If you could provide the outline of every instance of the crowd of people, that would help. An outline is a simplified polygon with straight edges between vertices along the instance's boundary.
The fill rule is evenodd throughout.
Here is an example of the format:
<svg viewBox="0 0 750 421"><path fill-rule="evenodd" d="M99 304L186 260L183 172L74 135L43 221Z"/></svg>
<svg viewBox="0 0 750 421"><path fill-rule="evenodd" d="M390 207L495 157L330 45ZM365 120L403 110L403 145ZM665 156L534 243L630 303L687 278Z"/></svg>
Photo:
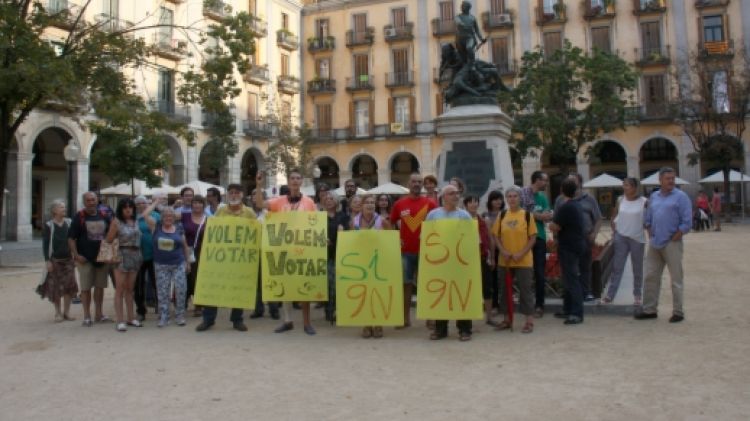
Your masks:
<svg viewBox="0 0 750 421"><path fill-rule="evenodd" d="M430 220L457 219L477 220L484 306L484 322L498 330L513 330L514 295L518 298L518 311L523 317L522 333L533 333L535 319L544 317L548 231L554 234L564 290L562 311L554 314L570 326L584 322L584 302L595 300L591 283L592 249L603 221L597 201L583 190L581 175L571 174L565 178L552 208L547 196L548 175L541 171L533 172L528 187L513 187L488 193L485 212L479 215L480 197L465 195L463 181L455 177L438 191L438 179L413 173L408 180L408 194L393 202L389 195L358 194L355 180L345 181L345 197L339 198L329 185L317 185L315 200L301 194L302 173L293 169L288 175L288 183L277 198L268 199L259 187L245 198L241 184L227 185L225 204L218 189L209 189L205 198L186 186L171 206L166 197L121 199L114 210L102 204L96 194L89 191L82 196L84 208L66 219L66 203L57 199L51 206L51 218L44 226L43 249L47 273L38 291L55 305L55 323L76 319L70 315L71 299L80 294L84 326L89 327L96 323L114 322L117 332L144 325L149 306L155 306L158 317L157 327L164 328L172 321L184 327L191 298L194 294L202 244L207 217L226 216L263 220L268 212L326 212L328 221L328 268L329 299L315 305L324 310L326 321L336 322L335 290L337 233L347 230L398 230L400 234L403 281L404 324L397 329L411 326L411 304L417 280L422 222ZM637 320L656 319L663 267L670 269L673 304L670 323L684 320L683 302L682 237L693 228L693 208L689 196L675 186L675 170L663 167L659 172L660 187L647 198L640 195L638 179L626 178L611 219L613 235L613 269L607 287L601 292L601 305L611 304L616 296L628 256L632 263L634 316ZM249 318L263 318L267 305L272 319L284 319L274 332L281 333L294 330L293 307L301 308L304 333L314 336L310 302L265 303L262 297L259 274L257 303ZM193 305L193 316L203 318L195 330L203 332L215 325L218 308ZM103 296L110 277L114 284L114 320L103 313ZM434 341L448 336L448 320L426 321ZM230 309L231 326L238 331L247 331L242 308ZM471 340L472 320L457 320L458 338L463 341ZM384 336L383 326L365 326L360 333L363 338L380 338ZM104 246L116 248L116 260L102 261L99 255ZM257 173L256 186L264 185L263 173ZM720 202L706 205L715 211Z"/></svg>

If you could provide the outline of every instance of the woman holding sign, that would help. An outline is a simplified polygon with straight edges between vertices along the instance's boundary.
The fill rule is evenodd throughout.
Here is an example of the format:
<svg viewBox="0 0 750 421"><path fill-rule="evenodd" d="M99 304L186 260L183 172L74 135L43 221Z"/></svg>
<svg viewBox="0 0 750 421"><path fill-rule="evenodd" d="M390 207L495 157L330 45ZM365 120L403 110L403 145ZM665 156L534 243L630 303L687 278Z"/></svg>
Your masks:
<svg viewBox="0 0 750 421"><path fill-rule="evenodd" d="M376 198L372 195L364 195L362 198L362 212L352 218L350 229L355 230L366 230L370 229L374 230L391 229L390 223L384 218L380 214L376 213ZM382 326L364 326L362 332L362 338L380 338L384 335Z"/></svg>
<svg viewBox="0 0 750 421"><path fill-rule="evenodd" d="M465 210L458 207L460 200L460 194L458 188L451 184L447 184L441 191L441 196L443 206L433 210L428 213L426 220L451 219L461 219L472 220L471 215ZM456 320L456 326L459 331L459 337L460 341L470 341L472 332L472 320ZM434 332L430 335L430 340L438 340L447 337L448 333L448 320L436 320Z"/></svg>
<svg viewBox="0 0 750 421"><path fill-rule="evenodd" d="M187 290L185 308L188 308L187 301L194 295L200 255L200 247L206 220L206 199L201 195L196 195L192 198L191 205L191 212L183 212L181 216L182 225L189 250L189 262L192 263L192 270L190 274L187 278ZM200 306L195 306L193 313L193 317L201 317L201 312Z"/></svg>
<svg viewBox="0 0 750 421"><path fill-rule="evenodd" d="M520 207L520 199L521 189L516 186L512 186L506 192L505 197L509 209L501 212L492 230L496 238L499 251L498 269L500 282L500 309L504 314L504 320L496 326L496 330L512 329L512 282L504 282L509 273L515 276L520 292L520 312L526 316L526 321L522 329L522 333L532 333L534 325L535 295L533 279L533 258L531 250L535 243L537 230L533 216Z"/></svg>
<svg viewBox="0 0 750 421"><path fill-rule="evenodd" d="M166 206L162 207L161 222L157 222L150 214L160 201L156 199L142 214L153 234L154 253L153 258L156 276L157 293L160 319L157 327L165 327L169 322L170 289L173 281L175 289L175 317L177 325L185 326L185 308L187 284L186 275L190 273L191 267L189 260L187 243L182 229L176 225L176 218L175 211L172 207ZM166 205L166 198L161 198L162 204Z"/></svg>
<svg viewBox="0 0 750 421"><path fill-rule="evenodd" d="M288 172L288 178L289 194L272 199L264 200L262 193L262 189L257 188L255 198L256 207L262 209L266 209L270 212L315 212L317 209L313 200L303 195L300 190L303 179L302 173L298 169L293 169ZM293 323L291 319L291 302L285 301L282 308L283 309L284 323L275 330L276 333L282 333L293 329ZM310 316L310 301L301 302L303 316L304 332L309 335L315 335L316 332L311 323ZM256 186L263 186L264 180L263 172L258 171L256 177Z"/></svg>

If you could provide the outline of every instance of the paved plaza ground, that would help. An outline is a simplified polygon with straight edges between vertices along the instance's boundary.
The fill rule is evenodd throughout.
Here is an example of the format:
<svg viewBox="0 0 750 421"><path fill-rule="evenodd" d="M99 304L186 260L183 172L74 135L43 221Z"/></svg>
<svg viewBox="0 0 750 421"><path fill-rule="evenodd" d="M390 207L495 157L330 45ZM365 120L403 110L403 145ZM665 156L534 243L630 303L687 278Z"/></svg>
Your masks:
<svg viewBox="0 0 750 421"><path fill-rule="evenodd" d="M472 342L460 343L452 326L451 337L440 342L430 341L423 323L402 331L387 329L385 339L361 339L357 329L329 327L318 309L314 314L318 335L310 338L301 331L301 314L295 313L296 329L284 334L271 333L278 322L268 319L248 321L249 333L233 332L226 312L220 312L217 326L205 333L194 332L199 319L191 318L187 326L158 329L151 313L145 327L118 334L112 324L81 328L81 306L72 307L76 322L53 323L53 307L32 293L42 267L0 268L0 420L266 420L392 420L396 419L441 420L518 419L597 420L745 420L750 418L750 332L747 314L750 297L750 225L726 225L723 232L692 233L685 238L685 322L670 325L671 295L669 288L663 289L658 320L634 321L626 307L615 311L588 306L585 324L567 327L549 314L537 322L534 334L521 334L518 320L516 333L495 332L478 322ZM105 313L112 314L112 289L107 290Z"/></svg>

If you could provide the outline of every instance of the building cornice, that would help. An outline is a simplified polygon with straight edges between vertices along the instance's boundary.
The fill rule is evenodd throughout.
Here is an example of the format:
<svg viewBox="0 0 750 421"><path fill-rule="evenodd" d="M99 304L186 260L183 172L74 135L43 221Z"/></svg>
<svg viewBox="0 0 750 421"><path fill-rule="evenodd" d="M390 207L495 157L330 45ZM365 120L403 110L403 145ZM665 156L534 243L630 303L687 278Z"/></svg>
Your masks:
<svg viewBox="0 0 750 421"><path fill-rule="evenodd" d="M325 0L319 2L305 5L302 9L302 15L304 16L331 11L371 5L377 5L386 3L403 2L403 0Z"/></svg>

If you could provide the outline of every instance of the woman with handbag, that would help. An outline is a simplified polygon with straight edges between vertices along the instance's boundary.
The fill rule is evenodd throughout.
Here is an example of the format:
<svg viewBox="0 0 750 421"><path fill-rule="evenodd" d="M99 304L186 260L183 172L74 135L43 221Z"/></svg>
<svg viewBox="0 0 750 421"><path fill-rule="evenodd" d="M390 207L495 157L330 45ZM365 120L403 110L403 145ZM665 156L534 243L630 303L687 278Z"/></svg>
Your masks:
<svg viewBox="0 0 750 421"><path fill-rule="evenodd" d="M42 298L47 298L55 305L55 322L71 321L76 319L69 315L71 300L79 291L74 272L75 265L70 250L67 239L71 221L65 217L66 211L66 204L61 200L54 200L50 209L52 217L45 225L43 229L43 252L46 265L46 271L38 291Z"/></svg>
<svg viewBox="0 0 750 421"><path fill-rule="evenodd" d="M200 251L200 247L206 220L206 216L205 212L206 206L206 200L202 195L197 195L192 198L191 205L191 212L183 212L181 216L181 220L185 238L189 247L188 260L192 265L191 271L187 278L187 289L185 301L186 310L188 306L188 301L194 293L195 289L197 272L199 261ZM194 317L201 317L201 310L199 306L195 306L193 313Z"/></svg>
<svg viewBox="0 0 750 421"><path fill-rule="evenodd" d="M124 198L119 201L116 210L115 215L106 238L106 243L114 245L115 240L117 240L116 258L112 263L117 264L114 269L115 279L115 291L114 304L117 320L116 329L121 332L127 331L127 325L138 327L143 326L135 316L134 309L134 289L136 278L142 263L140 244L141 233L135 218L135 204L132 198ZM127 323L124 315L124 311L127 312Z"/></svg>

